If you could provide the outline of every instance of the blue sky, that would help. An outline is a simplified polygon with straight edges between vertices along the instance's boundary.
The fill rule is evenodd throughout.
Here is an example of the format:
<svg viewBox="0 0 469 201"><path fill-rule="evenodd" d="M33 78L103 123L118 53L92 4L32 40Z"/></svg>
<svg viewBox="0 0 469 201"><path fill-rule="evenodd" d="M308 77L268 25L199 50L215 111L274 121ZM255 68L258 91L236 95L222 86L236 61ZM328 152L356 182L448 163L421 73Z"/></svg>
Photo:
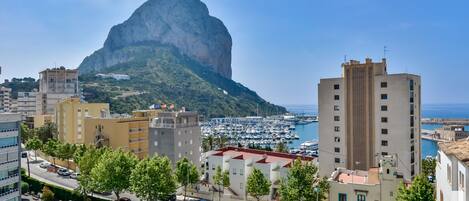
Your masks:
<svg viewBox="0 0 469 201"><path fill-rule="evenodd" d="M217 17L225 23L233 38L233 79L258 92L261 96L274 103L281 104L317 104L317 84L320 78L340 76L340 65L344 58L363 60L368 56L378 61L383 55L383 45L388 47L388 68L390 73L405 72L422 75L423 103L469 103L469 95L466 82L469 71L469 27L467 23L469 18L468 3L463 1L384 1L368 0L346 1L331 0L325 1L301 0L290 1L284 0L203 0L207 5L212 15ZM1 79L29 76L37 77L37 72L46 67L63 65L69 67L77 67L84 57L101 47L111 27L127 19L136 8L144 2L143 0L53 0L33 1L1 0L0 5L0 66L3 66Z"/></svg>

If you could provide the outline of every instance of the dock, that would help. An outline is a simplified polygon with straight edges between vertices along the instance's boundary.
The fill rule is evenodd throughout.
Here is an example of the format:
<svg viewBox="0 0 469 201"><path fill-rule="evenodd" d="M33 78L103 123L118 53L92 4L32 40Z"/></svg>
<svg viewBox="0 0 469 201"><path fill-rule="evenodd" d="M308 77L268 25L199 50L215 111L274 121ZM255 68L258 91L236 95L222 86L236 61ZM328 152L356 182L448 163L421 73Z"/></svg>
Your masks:
<svg viewBox="0 0 469 201"><path fill-rule="evenodd" d="M460 125L469 126L469 119L461 118L423 118L421 122L423 124L436 124L453 125Z"/></svg>

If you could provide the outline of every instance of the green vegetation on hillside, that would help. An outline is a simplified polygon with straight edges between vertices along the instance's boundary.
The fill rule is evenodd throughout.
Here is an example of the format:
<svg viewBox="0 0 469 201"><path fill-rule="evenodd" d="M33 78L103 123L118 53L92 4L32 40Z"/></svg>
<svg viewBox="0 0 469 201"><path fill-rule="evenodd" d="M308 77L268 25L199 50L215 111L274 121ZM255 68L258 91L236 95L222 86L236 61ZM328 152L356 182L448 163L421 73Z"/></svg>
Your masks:
<svg viewBox="0 0 469 201"><path fill-rule="evenodd" d="M104 79L95 76L97 72L81 75L80 79L86 100L90 102L110 102L112 112L121 113L128 113L136 109L146 109L152 104L159 103L174 104L176 108L185 107L190 110L196 111L207 117L241 116L256 115L258 110L260 115L268 115L286 113L285 108L277 106L265 101L254 92L239 83L223 77L187 57L182 55L174 48L152 43L146 43L123 48L119 50L124 55L135 57L129 62L123 63L104 69L99 73L118 73L130 75L130 80L116 80L108 78Z"/></svg>
<svg viewBox="0 0 469 201"><path fill-rule="evenodd" d="M2 85L2 86L13 89L12 90L12 98L15 99L17 98L18 92L30 92L34 90L32 89L37 89L39 88L39 84L34 78L28 77L24 77L26 78L13 78L8 82L4 82Z"/></svg>

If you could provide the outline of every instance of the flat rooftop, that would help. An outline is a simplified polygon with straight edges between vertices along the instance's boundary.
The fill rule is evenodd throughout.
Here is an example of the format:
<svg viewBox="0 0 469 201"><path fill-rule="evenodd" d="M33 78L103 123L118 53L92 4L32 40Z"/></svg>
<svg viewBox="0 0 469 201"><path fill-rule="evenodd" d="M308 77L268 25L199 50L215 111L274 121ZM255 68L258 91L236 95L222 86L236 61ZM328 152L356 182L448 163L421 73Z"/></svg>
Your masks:
<svg viewBox="0 0 469 201"><path fill-rule="evenodd" d="M438 143L439 148L447 155L454 155L459 161L463 162L467 166L469 166L469 141L465 140L460 140L462 141L458 141L446 142Z"/></svg>
<svg viewBox="0 0 469 201"><path fill-rule="evenodd" d="M378 184L380 183L378 175L379 171L379 168L371 168L367 171L358 171L344 170L339 172L335 178L333 178L333 181L346 184L352 184L373 185Z"/></svg>

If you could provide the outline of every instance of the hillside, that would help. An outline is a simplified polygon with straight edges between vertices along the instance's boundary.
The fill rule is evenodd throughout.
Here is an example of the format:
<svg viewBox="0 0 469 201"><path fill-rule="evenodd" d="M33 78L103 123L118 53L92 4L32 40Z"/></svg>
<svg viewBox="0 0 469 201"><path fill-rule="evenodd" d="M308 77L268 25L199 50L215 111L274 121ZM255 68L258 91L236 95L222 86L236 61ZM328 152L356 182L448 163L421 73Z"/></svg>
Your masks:
<svg viewBox="0 0 469 201"><path fill-rule="evenodd" d="M260 115L265 115L285 113L285 108L268 103L252 91L242 85L224 77L186 56L180 54L177 48L166 45L151 43L142 44L125 47L119 51L123 52L131 52L139 56L131 61L118 64L98 71L104 73L118 73L130 75L130 80L124 80L118 81L111 78L97 78L94 73L88 73L80 76L83 90L87 101L92 102L110 102L112 112L121 113L128 113L136 109L146 109L150 104L159 103L174 104L177 108L183 106L190 110L195 110L208 117L239 116L256 115L258 109Z"/></svg>

